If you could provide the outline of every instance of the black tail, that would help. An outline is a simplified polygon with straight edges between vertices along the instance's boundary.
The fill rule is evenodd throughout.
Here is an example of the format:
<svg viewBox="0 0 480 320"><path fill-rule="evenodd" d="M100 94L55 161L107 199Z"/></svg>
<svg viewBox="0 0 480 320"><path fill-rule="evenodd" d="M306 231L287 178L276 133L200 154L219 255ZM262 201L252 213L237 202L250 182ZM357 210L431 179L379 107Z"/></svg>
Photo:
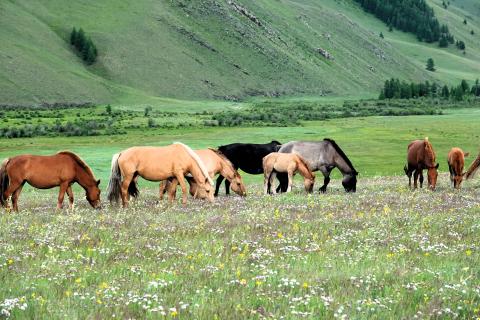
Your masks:
<svg viewBox="0 0 480 320"><path fill-rule="evenodd" d="M9 185L9 179L6 167L10 159L6 159L2 164L1 168L0 169L0 203L2 206L6 206L8 198L7 200L5 197L5 192Z"/></svg>

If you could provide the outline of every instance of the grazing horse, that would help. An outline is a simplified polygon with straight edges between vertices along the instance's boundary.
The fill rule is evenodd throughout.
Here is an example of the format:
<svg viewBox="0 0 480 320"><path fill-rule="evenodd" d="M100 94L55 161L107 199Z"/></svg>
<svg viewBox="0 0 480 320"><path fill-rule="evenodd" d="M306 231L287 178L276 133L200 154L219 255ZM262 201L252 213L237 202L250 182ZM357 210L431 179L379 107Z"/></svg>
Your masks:
<svg viewBox="0 0 480 320"><path fill-rule="evenodd" d="M129 196L136 197L139 192L137 185L138 176L150 181L160 181L175 177L179 182L181 186L183 194L183 204L186 204L187 198L187 192L184 177L187 173L191 174L200 187L204 188L210 201L213 201L213 194L212 189L213 183L203 162L191 148L181 143L177 142L171 145L163 147L132 147L114 155L112 161L111 175L108 187L107 196L110 202L117 202L121 196L123 207L128 207Z"/></svg>
<svg viewBox="0 0 480 320"><path fill-rule="evenodd" d="M448 154L448 163L450 175L451 182L453 183L454 188L459 189L462 182L463 178L466 173L463 172L464 168L465 160L464 158L468 156L470 153L465 153L459 148L452 148Z"/></svg>
<svg viewBox="0 0 480 320"><path fill-rule="evenodd" d="M411 179L413 171L414 173L414 188L417 189L417 180L420 176L420 188L422 188L424 179L423 176L423 170L427 168L427 175L429 187L431 190L435 190L438 173L439 164L435 160L436 155L431 144L427 137L423 140L417 140L413 141L408 145L407 152L407 164L404 168L405 173L409 179L409 187L411 187Z"/></svg>
<svg viewBox="0 0 480 320"><path fill-rule="evenodd" d="M259 174L263 173L262 159L271 152L277 152L281 145L281 143L274 140L266 144L257 144L235 143L218 147L218 150L228 158L233 165L235 170L240 169L249 174ZM217 178L216 185L215 196L217 196L219 191L220 186L225 176L221 175ZM225 182L226 194L229 194L230 183L227 179Z"/></svg>
<svg viewBox="0 0 480 320"><path fill-rule="evenodd" d="M327 186L330 181L330 173L335 168L339 169L343 176L342 184L346 192L356 192L357 177L358 173L349 159L336 143L334 140L329 139L325 139L322 141L292 141L281 146L279 152L284 153L297 153L306 160L312 171L316 171L320 170L324 176L324 183L320 190L322 193L326 192ZM284 193L287 189L287 178L285 174L276 174L280 182L280 186L277 189L277 193L280 189Z"/></svg>
<svg viewBox="0 0 480 320"><path fill-rule="evenodd" d="M466 178L468 179L473 178L475 174L480 167L480 152L479 154L475 160L470 166L466 173Z"/></svg>
<svg viewBox="0 0 480 320"><path fill-rule="evenodd" d="M100 205L100 190L98 187L101 180L96 180L92 171L88 165L77 155L68 151L63 151L51 156L21 155L4 160L0 169L0 204L10 210L8 200L10 195L14 211L18 211L18 199L25 182L38 189L48 189L60 186L57 205L58 209L62 209L65 193L68 193L70 208L73 208L74 197L71 185L76 182L86 191L86 197L91 206L98 209Z"/></svg>
<svg viewBox="0 0 480 320"><path fill-rule="evenodd" d="M230 182L232 190L241 196L246 196L246 190L242 179L238 172L234 169L233 164L218 150L209 148L209 149L195 151L198 155L205 165L211 178L212 178L219 173ZM174 178L171 181L167 180L163 181L160 186L160 198L162 201L166 188L169 192L170 200L171 201L175 198L176 188L178 184L178 180ZM196 198L206 199L207 195L204 189L200 188L192 177L187 176L186 179L190 186L190 194Z"/></svg>
<svg viewBox="0 0 480 320"><path fill-rule="evenodd" d="M293 180L294 173L299 172L304 178L304 184L307 194L312 192L315 180L315 175L310 169L308 163L299 155L292 153L288 154L275 152L268 155L263 158L264 182L264 194L275 193L275 190L271 190L277 172L288 173L288 187L286 192L291 192Z"/></svg>

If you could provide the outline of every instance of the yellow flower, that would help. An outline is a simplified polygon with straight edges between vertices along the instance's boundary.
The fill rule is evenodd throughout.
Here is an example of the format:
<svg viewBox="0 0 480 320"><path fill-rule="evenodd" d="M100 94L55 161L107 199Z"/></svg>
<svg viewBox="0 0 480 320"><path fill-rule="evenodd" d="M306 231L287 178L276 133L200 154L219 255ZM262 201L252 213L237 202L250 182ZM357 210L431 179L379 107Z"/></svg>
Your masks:
<svg viewBox="0 0 480 320"><path fill-rule="evenodd" d="M240 282L241 285L246 285L247 284L247 280L245 279L241 279Z"/></svg>
<svg viewBox="0 0 480 320"><path fill-rule="evenodd" d="M393 258L395 254L391 252L387 254L387 258Z"/></svg>
<svg viewBox="0 0 480 320"><path fill-rule="evenodd" d="M104 282L102 282L99 286L100 289L105 289L109 287L108 283Z"/></svg>
<svg viewBox="0 0 480 320"><path fill-rule="evenodd" d="M9 264L7 265L10 265L14 263L14 260L12 259L8 259L7 263Z"/></svg>
<svg viewBox="0 0 480 320"><path fill-rule="evenodd" d="M222 270L224 269L224 264L222 263L221 262L218 266L219 269Z"/></svg>
<svg viewBox="0 0 480 320"><path fill-rule="evenodd" d="M102 304L102 301L99 299L96 300L97 304Z"/></svg>
<svg viewBox="0 0 480 320"><path fill-rule="evenodd" d="M238 249L238 247L236 246L232 246L231 250L232 252L236 252Z"/></svg>
<svg viewBox="0 0 480 320"><path fill-rule="evenodd" d="M258 280L256 280L255 285L258 286L262 285L262 281Z"/></svg>
<svg viewBox="0 0 480 320"><path fill-rule="evenodd" d="M170 315L173 317L175 317L179 314L178 313L176 310L172 310L174 311L171 311Z"/></svg>
<svg viewBox="0 0 480 320"><path fill-rule="evenodd" d="M81 284L82 280L81 278L77 278L75 281L75 283L79 284L80 282Z"/></svg>
<svg viewBox="0 0 480 320"><path fill-rule="evenodd" d="M388 206L389 205L385 205L384 208L384 214L388 214L392 211L391 210Z"/></svg>
<svg viewBox="0 0 480 320"><path fill-rule="evenodd" d="M425 256L429 256L431 254L429 252L425 252L424 255Z"/></svg>
<svg viewBox="0 0 480 320"><path fill-rule="evenodd" d="M465 252L467 256L469 256L473 253L472 252L469 248L468 250L465 251L467 252Z"/></svg>
<svg viewBox="0 0 480 320"><path fill-rule="evenodd" d="M308 287L309 286L307 282L304 282L302 286L304 289L307 289Z"/></svg>
<svg viewBox="0 0 480 320"><path fill-rule="evenodd" d="M67 290L66 292L65 290L65 295L66 297L70 297L72 293L70 292L72 291Z"/></svg>
<svg viewBox="0 0 480 320"><path fill-rule="evenodd" d="M283 238L284 237L282 233L280 232L278 232L277 235L278 238Z"/></svg>

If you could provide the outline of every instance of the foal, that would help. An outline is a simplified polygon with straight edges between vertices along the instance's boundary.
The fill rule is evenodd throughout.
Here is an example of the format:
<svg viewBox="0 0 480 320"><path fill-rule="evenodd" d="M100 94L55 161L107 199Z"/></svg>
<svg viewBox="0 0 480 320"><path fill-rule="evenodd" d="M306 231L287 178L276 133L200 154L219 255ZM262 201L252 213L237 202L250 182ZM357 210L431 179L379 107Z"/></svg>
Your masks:
<svg viewBox="0 0 480 320"><path fill-rule="evenodd" d="M450 174L450 179L453 184L454 188L459 189L462 182L463 178L466 173L463 173L465 161L464 157L468 157L469 153L464 153L460 148L452 148L448 154L448 163Z"/></svg>
<svg viewBox="0 0 480 320"><path fill-rule="evenodd" d="M264 182L264 194L273 193L277 192L273 189L272 191L272 185L277 172L284 172L288 173L288 185L287 192L290 192L292 188L293 178L294 174L298 172L304 177L304 184L306 192L311 193L313 189L315 178L314 174L309 167L308 163L300 156L294 153L283 153L273 152L263 158Z"/></svg>

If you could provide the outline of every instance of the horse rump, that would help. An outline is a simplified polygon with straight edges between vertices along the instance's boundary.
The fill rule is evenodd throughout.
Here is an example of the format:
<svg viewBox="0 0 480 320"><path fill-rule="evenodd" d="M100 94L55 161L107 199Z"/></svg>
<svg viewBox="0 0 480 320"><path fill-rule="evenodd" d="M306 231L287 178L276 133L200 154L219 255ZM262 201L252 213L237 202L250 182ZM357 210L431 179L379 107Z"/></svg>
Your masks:
<svg viewBox="0 0 480 320"><path fill-rule="evenodd" d="M8 199L5 198L5 192L9 185L9 179L6 167L9 161L9 159L7 159L3 161L3 162L0 169L0 204L5 207Z"/></svg>

